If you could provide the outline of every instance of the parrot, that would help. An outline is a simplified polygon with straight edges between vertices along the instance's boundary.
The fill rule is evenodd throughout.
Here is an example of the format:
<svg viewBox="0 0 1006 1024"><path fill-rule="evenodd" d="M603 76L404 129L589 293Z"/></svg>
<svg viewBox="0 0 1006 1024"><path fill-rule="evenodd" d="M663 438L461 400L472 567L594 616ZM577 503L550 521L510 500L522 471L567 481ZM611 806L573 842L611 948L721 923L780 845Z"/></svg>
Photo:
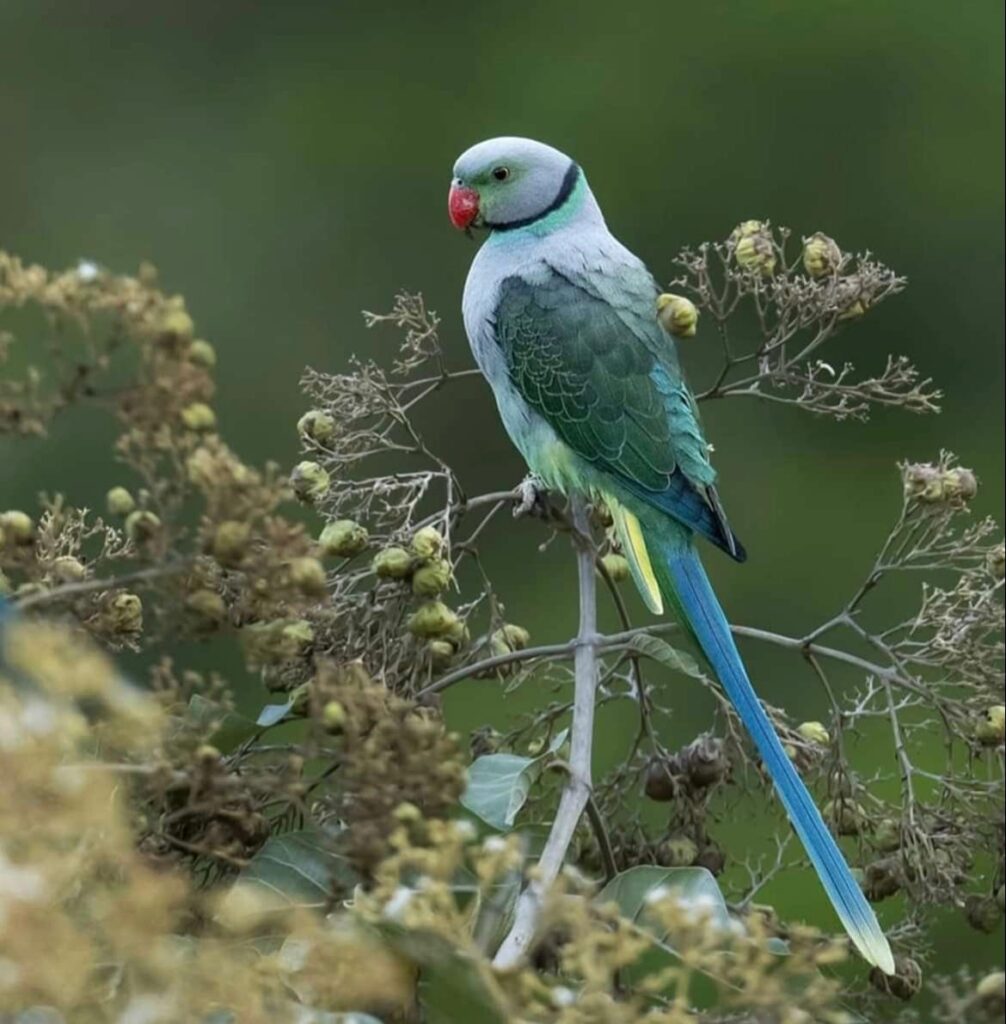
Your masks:
<svg viewBox="0 0 1006 1024"><path fill-rule="evenodd" d="M470 234L478 229L485 237L472 262L463 292L462 318L475 361L492 390L505 430L532 472L548 490L606 505L641 599L652 613L674 612L709 663L749 733L779 797L849 937L863 958L889 975L896 971L892 952L877 919L759 701L736 646L727 619L701 563L696 542L701 537L740 562L747 554L730 526L716 488L716 477L694 399L683 377L674 342L657 317L659 287L644 263L612 236L580 164L549 145L521 137L498 137L472 145L455 162L447 202L452 225Z"/></svg>

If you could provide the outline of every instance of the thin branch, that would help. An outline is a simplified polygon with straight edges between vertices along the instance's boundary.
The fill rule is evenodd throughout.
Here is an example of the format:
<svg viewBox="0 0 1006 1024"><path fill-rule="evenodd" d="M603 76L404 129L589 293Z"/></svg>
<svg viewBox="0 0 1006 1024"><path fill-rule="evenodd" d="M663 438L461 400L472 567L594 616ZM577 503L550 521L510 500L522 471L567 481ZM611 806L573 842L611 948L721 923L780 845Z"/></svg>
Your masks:
<svg viewBox="0 0 1006 1024"><path fill-rule="evenodd" d="M575 687L571 734L570 770L551 829L533 878L518 900L512 927L495 956L493 963L497 969L513 968L524 958L534 938L544 898L558 876L577 825L590 798L592 745L598 661L597 654L595 557L591 540L586 500L576 495L570 504L576 532L580 617L574 660Z"/></svg>

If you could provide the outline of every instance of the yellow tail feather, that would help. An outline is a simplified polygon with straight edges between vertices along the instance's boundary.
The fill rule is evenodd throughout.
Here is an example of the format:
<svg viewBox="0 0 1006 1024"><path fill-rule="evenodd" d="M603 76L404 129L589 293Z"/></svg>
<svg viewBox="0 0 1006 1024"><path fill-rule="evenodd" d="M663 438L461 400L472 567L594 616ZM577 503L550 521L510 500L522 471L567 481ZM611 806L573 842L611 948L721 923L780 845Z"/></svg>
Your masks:
<svg viewBox="0 0 1006 1024"><path fill-rule="evenodd" d="M611 496L605 494L604 499L611 512L622 549L628 561L633 578L642 597L649 610L658 615L663 613L663 602L639 522L636 516L621 505Z"/></svg>

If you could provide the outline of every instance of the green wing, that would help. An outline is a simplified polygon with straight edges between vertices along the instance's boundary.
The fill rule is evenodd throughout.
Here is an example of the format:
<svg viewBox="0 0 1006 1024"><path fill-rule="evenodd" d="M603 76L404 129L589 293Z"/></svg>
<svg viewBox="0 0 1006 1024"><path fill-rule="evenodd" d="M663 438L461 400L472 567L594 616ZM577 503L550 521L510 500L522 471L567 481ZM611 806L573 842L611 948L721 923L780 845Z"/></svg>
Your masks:
<svg viewBox="0 0 1006 1024"><path fill-rule="evenodd" d="M583 458L613 477L635 496L677 518L738 558L744 554L726 523L713 486L715 478L693 400L681 377L672 343L656 321L655 288L607 288L607 296L588 278L572 279L553 270L532 282L518 275L503 280L495 316L495 336L506 358L512 383L525 401L551 425L561 439Z"/></svg>

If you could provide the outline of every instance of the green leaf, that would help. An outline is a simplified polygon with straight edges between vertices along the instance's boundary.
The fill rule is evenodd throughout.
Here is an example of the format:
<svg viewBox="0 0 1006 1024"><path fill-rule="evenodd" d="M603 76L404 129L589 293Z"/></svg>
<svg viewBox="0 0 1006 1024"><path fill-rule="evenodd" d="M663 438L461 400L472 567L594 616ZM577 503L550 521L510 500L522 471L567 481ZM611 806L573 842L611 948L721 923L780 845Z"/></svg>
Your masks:
<svg viewBox="0 0 1006 1024"><path fill-rule="evenodd" d="M569 730L563 729L554 735L545 751L534 758L506 753L484 755L476 760L469 769L467 788L460 801L463 806L491 826L501 831L510 829L545 761L556 753L567 738Z"/></svg>
<svg viewBox="0 0 1006 1024"><path fill-rule="evenodd" d="M631 646L634 651L660 663L673 670L690 676L697 679L707 679L706 675L693 657L687 653L679 650L658 637L646 634L639 634L632 638Z"/></svg>
<svg viewBox="0 0 1006 1024"><path fill-rule="evenodd" d="M524 805L537 769L538 759L502 753L485 755L476 759L469 769L467 787L460 801L463 806L494 828L504 831L513 826L517 814Z"/></svg>
<svg viewBox="0 0 1006 1024"><path fill-rule="evenodd" d="M335 888L350 890L358 881L358 877L347 860L333 851L331 838L319 829L309 828L271 837L261 848L246 868L239 874L237 882L259 885L291 906L322 908L328 903Z"/></svg>
<svg viewBox="0 0 1006 1024"><path fill-rule="evenodd" d="M269 727L282 721L293 708L294 704L293 698L282 704L268 704L263 706L256 720L256 725L263 727Z"/></svg>
<svg viewBox="0 0 1006 1024"><path fill-rule="evenodd" d="M236 712L224 710L220 705L198 694L194 694L187 705L186 717L200 725L210 729L209 738L213 739L221 749L232 749L255 734L260 729L254 721Z"/></svg>
<svg viewBox="0 0 1006 1024"><path fill-rule="evenodd" d="M731 916L715 878L707 869L698 867L668 868L646 865L632 868L615 876L601 891L596 898L599 903L614 901L618 906L622 916L635 923L663 944L667 934L647 911L650 902L662 895L673 896L683 908L692 910L710 923L714 927L725 932L734 932L738 926Z"/></svg>
<svg viewBox="0 0 1006 1024"><path fill-rule="evenodd" d="M421 931L409 931L396 925L382 925L381 930L395 949L420 968L419 990L425 1024L457 1024L461 1022L477 1021L481 1024L508 1024L500 996L490 978L485 975L470 956L458 950L442 937Z"/></svg>

